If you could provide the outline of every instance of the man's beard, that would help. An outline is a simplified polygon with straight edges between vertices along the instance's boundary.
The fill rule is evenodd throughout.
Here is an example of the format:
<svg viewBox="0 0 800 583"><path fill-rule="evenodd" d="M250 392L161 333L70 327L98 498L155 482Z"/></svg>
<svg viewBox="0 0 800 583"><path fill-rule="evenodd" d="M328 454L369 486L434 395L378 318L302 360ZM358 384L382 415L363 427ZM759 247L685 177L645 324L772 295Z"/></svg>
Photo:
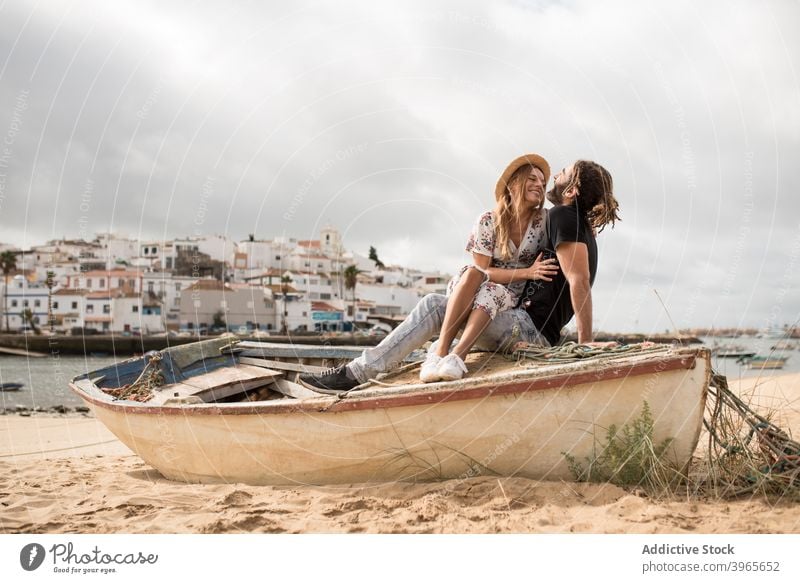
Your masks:
<svg viewBox="0 0 800 583"><path fill-rule="evenodd" d="M554 184L553 188L546 193L546 197L552 204L557 205L563 205L563 196L565 188L565 185L560 185Z"/></svg>

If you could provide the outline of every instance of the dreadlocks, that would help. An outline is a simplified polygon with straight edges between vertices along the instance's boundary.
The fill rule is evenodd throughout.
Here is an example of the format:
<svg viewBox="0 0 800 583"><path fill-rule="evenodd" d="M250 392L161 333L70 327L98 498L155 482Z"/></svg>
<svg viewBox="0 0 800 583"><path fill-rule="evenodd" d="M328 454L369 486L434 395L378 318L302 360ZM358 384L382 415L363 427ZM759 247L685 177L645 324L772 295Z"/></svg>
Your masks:
<svg viewBox="0 0 800 583"><path fill-rule="evenodd" d="M564 186L564 192L576 186L579 195L576 199L577 210L590 227L600 232L610 223L613 229L615 221L621 220L618 213L619 205L613 193L613 181L609 172L604 168L595 162L584 160L579 160L574 163L571 179L568 184Z"/></svg>

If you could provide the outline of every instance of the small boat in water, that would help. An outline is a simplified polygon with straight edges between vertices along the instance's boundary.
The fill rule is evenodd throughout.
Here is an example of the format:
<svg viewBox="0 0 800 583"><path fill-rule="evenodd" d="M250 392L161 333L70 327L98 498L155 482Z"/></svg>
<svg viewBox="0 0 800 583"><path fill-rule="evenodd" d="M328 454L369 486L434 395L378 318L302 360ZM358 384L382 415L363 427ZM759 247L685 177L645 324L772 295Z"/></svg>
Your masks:
<svg viewBox="0 0 800 583"><path fill-rule="evenodd" d="M797 343L790 340L780 340L770 348L773 350L782 351L791 351L797 349Z"/></svg>
<svg viewBox="0 0 800 583"><path fill-rule="evenodd" d="M752 357L756 355L756 352L748 349L741 345L725 345L717 347L712 353L719 358L730 358L739 359Z"/></svg>
<svg viewBox="0 0 800 583"><path fill-rule="evenodd" d="M11 382L0 383L0 392L9 392L18 391L24 386L23 383Z"/></svg>
<svg viewBox="0 0 800 583"><path fill-rule="evenodd" d="M558 480L575 480L565 453L580 461L594 454L612 424L619 428L640 416L646 405L652 415L654 443L669 441L668 461L684 469L689 463L700 433L711 370L708 349L678 348L668 345L633 345L629 351L570 361L550 362L472 352L466 361L471 375L459 381L420 384L419 363L405 364L392 373L338 396L318 395L297 383L297 374L348 361L362 352L360 348L307 346L233 341L226 337L170 348L75 377L69 385L89 406L97 417L125 444L168 479L204 483L237 482L252 484L325 484L457 478L479 473Z"/></svg>
<svg viewBox="0 0 800 583"><path fill-rule="evenodd" d="M752 356L754 357L744 358L739 361L749 369L782 369L788 359L788 356Z"/></svg>

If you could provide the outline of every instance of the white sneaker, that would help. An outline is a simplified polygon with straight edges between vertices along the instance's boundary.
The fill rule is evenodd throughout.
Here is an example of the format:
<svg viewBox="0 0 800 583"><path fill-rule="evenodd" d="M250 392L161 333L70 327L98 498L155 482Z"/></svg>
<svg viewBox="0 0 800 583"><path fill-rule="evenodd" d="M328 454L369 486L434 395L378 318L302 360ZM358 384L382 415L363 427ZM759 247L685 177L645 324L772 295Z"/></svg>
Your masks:
<svg viewBox="0 0 800 583"><path fill-rule="evenodd" d="M420 381L424 383L439 382L440 378L438 373L438 369L442 358L433 352L428 352L426 359L423 364L420 371Z"/></svg>
<svg viewBox="0 0 800 583"><path fill-rule="evenodd" d="M461 379L468 371L466 366L461 358L456 353L449 353L446 357L442 358L437 371L440 380L449 381Z"/></svg>

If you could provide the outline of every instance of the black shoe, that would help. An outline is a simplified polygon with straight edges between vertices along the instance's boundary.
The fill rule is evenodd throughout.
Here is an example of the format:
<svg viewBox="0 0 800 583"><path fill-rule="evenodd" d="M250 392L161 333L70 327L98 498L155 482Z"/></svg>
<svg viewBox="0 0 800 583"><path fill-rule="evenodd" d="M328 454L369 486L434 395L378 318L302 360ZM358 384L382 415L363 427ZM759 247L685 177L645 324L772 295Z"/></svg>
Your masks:
<svg viewBox="0 0 800 583"><path fill-rule="evenodd" d="M304 386L313 391L324 394L337 394L351 389L360 384L355 378L351 377L346 365L340 365L340 366L328 369L320 373L314 374L308 373L299 375L299 380Z"/></svg>

